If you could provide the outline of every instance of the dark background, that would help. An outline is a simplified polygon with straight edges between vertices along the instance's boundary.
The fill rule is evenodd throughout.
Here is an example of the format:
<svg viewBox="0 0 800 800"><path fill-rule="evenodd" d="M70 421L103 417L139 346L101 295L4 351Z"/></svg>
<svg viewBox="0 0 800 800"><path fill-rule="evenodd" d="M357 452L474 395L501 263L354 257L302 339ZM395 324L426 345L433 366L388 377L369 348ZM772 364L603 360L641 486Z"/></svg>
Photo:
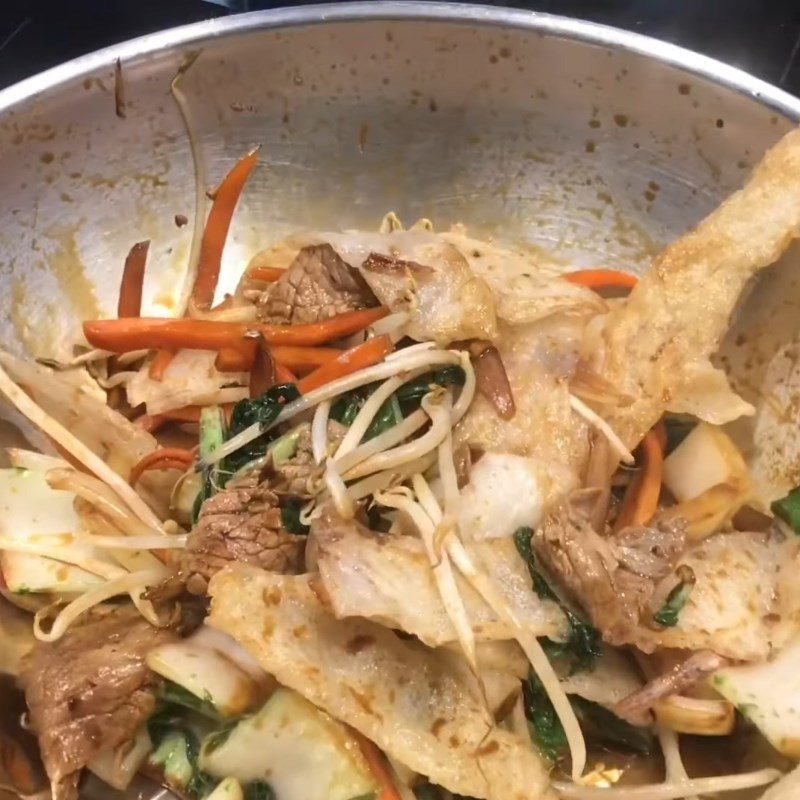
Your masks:
<svg viewBox="0 0 800 800"><path fill-rule="evenodd" d="M800 94L800 0L749 0L535 0L499 3L488 0L489 4L513 6L567 15L610 24L668 40L739 66L795 94ZM132 37L168 27L244 10L302 4L296 0L269 2L250 0L220 0L211 3L200 0L0 0L0 83L2 87L71 58Z"/></svg>

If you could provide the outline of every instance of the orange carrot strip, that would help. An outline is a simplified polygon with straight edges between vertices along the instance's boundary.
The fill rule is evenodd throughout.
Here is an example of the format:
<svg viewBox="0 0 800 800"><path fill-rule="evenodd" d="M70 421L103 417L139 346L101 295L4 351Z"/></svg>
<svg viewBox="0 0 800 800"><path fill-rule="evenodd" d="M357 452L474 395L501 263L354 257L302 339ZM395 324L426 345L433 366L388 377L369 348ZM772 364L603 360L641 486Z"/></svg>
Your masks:
<svg viewBox="0 0 800 800"><path fill-rule="evenodd" d="M647 523L657 511L663 475L664 449L662 442L666 438L662 423L659 423L643 437L639 448L642 459L642 466L629 485L624 497L615 525L616 530L631 525L641 525Z"/></svg>
<svg viewBox="0 0 800 800"><path fill-rule="evenodd" d="M227 347L219 349L215 360L215 368L221 372L248 372L252 367L256 356L255 349L255 339L251 344L240 346L242 347Z"/></svg>
<svg viewBox="0 0 800 800"><path fill-rule="evenodd" d="M294 326L228 322L184 318L178 319L148 318L88 321L83 324L84 335L93 346L115 352L126 352L139 349L194 349L217 350L226 347L241 347L249 332L260 332L269 345L315 346L352 334L363 329L387 314L389 309L381 307L337 315L321 322Z"/></svg>
<svg viewBox="0 0 800 800"><path fill-rule="evenodd" d="M125 261L121 282L118 303L118 318L135 317L141 316L141 305L146 262L151 241L147 240L133 245L128 254Z"/></svg>
<svg viewBox="0 0 800 800"><path fill-rule="evenodd" d="M193 462L195 457L190 451L179 448L159 448L144 456L133 466L130 473L129 484L135 485L143 473L150 469L185 468Z"/></svg>
<svg viewBox="0 0 800 800"><path fill-rule="evenodd" d="M393 349L390 339L386 336L378 336L367 341L342 353L334 360L318 368L297 382L297 387L301 394L305 394L330 382L356 371L375 364L383 360Z"/></svg>
<svg viewBox="0 0 800 800"><path fill-rule="evenodd" d="M297 383L297 377L289 368L282 364L276 362L275 367L276 378L279 383Z"/></svg>
<svg viewBox="0 0 800 800"><path fill-rule="evenodd" d="M188 405L182 407L163 412L156 416L161 417L168 421L172 421L190 423L199 423L201 412L203 407L198 405ZM222 406L227 418L230 422L230 416L234 403L223 403Z"/></svg>
<svg viewBox="0 0 800 800"><path fill-rule="evenodd" d="M164 375L171 362L175 355L175 350L167 349L158 349L148 368L148 374L151 379L157 381L163 380Z"/></svg>
<svg viewBox="0 0 800 800"><path fill-rule="evenodd" d="M401 800L392 778L385 756L375 744L355 730L351 729L357 741L373 777L381 788L375 800Z"/></svg>
<svg viewBox="0 0 800 800"><path fill-rule="evenodd" d="M281 278L286 272L286 270L281 268L265 267L256 267L247 271L246 278L256 281L271 283L275 282Z"/></svg>
<svg viewBox="0 0 800 800"><path fill-rule="evenodd" d="M638 282L638 278L631 274L615 270L605 269L588 269L565 274L563 278L572 283L596 290L607 288L619 288L631 290Z"/></svg>
<svg viewBox="0 0 800 800"><path fill-rule="evenodd" d="M192 298L199 308L208 308L213 301L219 277L222 254L234 211L246 182L258 160L258 147L240 160L225 177L216 192L213 203L206 222L201 245L197 275Z"/></svg>

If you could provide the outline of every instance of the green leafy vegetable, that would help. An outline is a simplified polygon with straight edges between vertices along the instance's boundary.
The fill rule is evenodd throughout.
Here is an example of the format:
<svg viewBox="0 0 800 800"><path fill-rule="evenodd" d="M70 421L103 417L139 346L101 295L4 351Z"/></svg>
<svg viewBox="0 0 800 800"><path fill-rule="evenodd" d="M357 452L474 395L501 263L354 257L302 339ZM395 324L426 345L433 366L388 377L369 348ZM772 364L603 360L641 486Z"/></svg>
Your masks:
<svg viewBox="0 0 800 800"><path fill-rule="evenodd" d="M290 533L302 535L307 535L310 529L308 525L303 524L300 519L303 503L295 498L287 498L281 507L281 522L284 529Z"/></svg>
<svg viewBox="0 0 800 800"><path fill-rule="evenodd" d="M329 414L330 418L345 426L349 427L353 422L368 396L374 389L374 385L359 388L341 396L332 404Z"/></svg>
<svg viewBox="0 0 800 800"><path fill-rule="evenodd" d="M383 403L367 429L364 437L364 441L371 439L396 425L403 420L403 414L398 400L395 393Z"/></svg>
<svg viewBox="0 0 800 800"><path fill-rule="evenodd" d="M689 598L694 587L696 580L693 570L685 565L680 565L677 572L680 581L669 593L663 606L653 616L654 621L664 627L672 627L677 624L679 615Z"/></svg>
<svg viewBox="0 0 800 800"><path fill-rule="evenodd" d="M368 507L366 513L368 526L370 530L382 533L388 533L392 524L390 520L383 516L383 507L373 504Z"/></svg>
<svg viewBox="0 0 800 800"><path fill-rule="evenodd" d="M262 428L266 428L276 419L284 405L300 396L295 383L275 385L258 397L241 400L235 404L231 415L230 436L234 436L257 422ZM271 431L264 434L227 457L225 466L228 476L234 473L244 465L264 455L267 445L276 435Z"/></svg>
<svg viewBox="0 0 800 800"><path fill-rule="evenodd" d="M575 695L570 695L569 700L575 712L585 737L594 744L614 751L628 752L646 755L653 751L654 740L650 730L630 725L602 706ZM523 696L526 716L530 724L532 738L543 754L554 761L567 752L567 739L562 725L538 677L532 670L523 685Z"/></svg>
<svg viewBox="0 0 800 800"><path fill-rule="evenodd" d="M774 514L788 524L796 534L800 534L800 487L797 487L788 493L786 496L775 501L771 505L771 509Z"/></svg>
<svg viewBox="0 0 800 800"><path fill-rule="evenodd" d="M437 371L426 373L400 387L397 392L397 397L405 414L419 406L422 399L431 389L432 385L444 387L455 386L463 386L466 379L465 371L459 365L449 365Z"/></svg>
<svg viewBox="0 0 800 800"><path fill-rule="evenodd" d="M693 429L697 424L696 419L689 417L668 415L665 419L665 423L667 438L666 452L670 453L677 448Z"/></svg>
<svg viewBox="0 0 800 800"><path fill-rule="evenodd" d="M602 640L597 629L562 606L568 622L567 642L563 643L547 642L546 650L550 658L565 658L570 660L570 673L591 669L596 661L602 654ZM537 595L542 599L560 602L557 596L548 584L537 567L535 554L532 547L532 530L528 527L521 527L514 533L514 541L519 553L526 563Z"/></svg>
<svg viewBox="0 0 800 800"><path fill-rule="evenodd" d="M211 753L226 742L235 728L242 718L236 718L225 722L220 728L215 730L206 736L203 743L203 748L206 753Z"/></svg>
<svg viewBox="0 0 800 800"><path fill-rule="evenodd" d="M413 788L413 792L417 800L441 800L442 796L441 790L433 784L429 783L424 783L418 785Z"/></svg>
<svg viewBox="0 0 800 800"><path fill-rule="evenodd" d="M263 781L258 781L248 784L244 789L244 796L245 800L276 800L276 795L270 784Z"/></svg>
<svg viewBox="0 0 800 800"><path fill-rule="evenodd" d="M224 413L218 405L202 409L199 426L199 450L201 459L209 458L224 442L227 434ZM215 464L203 470L203 482L192 506L192 524L196 524L203 503L217 491L224 483L224 462Z"/></svg>
<svg viewBox="0 0 800 800"><path fill-rule="evenodd" d="M219 720L220 716L210 698L201 699L196 696L181 686L171 681L166 680L159 691L158 698L167 704L173 704L191 710L211 719Z"/></svg>
<svg viewBox="0 0 800 800"><path fill-rule="evenodd" d="M531 670L528 677L523 683L523 697L526 716L530 723L532 737L537 746L544 755L552 761L556 760L559 755L567 746L566 734L551 702L538 676Z"/></svg>

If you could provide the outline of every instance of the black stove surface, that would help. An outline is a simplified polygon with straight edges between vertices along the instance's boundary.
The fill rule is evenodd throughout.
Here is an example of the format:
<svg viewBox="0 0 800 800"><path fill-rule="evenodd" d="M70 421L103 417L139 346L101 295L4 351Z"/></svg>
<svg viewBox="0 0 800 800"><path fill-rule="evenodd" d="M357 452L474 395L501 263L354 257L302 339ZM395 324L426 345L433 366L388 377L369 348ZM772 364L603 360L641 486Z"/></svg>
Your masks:
<svg viewBox="0 0 800 800"><path fill-rule="evenodd" d="M795 94L800 94L800 4L794 0L607 0L530 0L526 2L488 2L494 5L508 5L576 17L609 24L664 39L734 64ZM294 0L271 2L250 0L61 0L0 0L0 88L71 58L126 39L168 27L245 10L303 4Z"/></svg>

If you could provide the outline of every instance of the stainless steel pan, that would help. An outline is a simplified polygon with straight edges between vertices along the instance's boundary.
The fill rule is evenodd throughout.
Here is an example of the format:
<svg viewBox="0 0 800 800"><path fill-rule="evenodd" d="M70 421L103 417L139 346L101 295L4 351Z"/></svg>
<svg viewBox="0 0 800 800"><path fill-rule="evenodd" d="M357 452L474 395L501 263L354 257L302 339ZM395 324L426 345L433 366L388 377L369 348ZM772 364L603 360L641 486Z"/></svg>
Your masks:
<svg viewBox="0 0 800 800"><path fill-rule="evenodd" d="M197 56L181 82L206 188L213 188L235 159L259 142L264 156L237 213L224 260L223 285L229 287L252 251L299 227L374 227L388 209L409 220L426 215L439 227L462 221L474 232L533 243L575 263L641 269L662 245L686 230L739 184L763 151L800 119L800 101L732 67L668 44L599 25L509 9L431 3L361 2L261 12L220 19L157 33L80 58L0 92L0 338L5 348L35 356L60 356L71 350L82 318L113 313L124 256L134 241L152 238L145 309L163 315L173 309L187 261L195 206L196 171L186 125L169 89L178 69ZM760 404L754 445L751 425L742 434L762 472L780 488L795 480L794 420L761 401L763 394L778 394L778 408L791 408L791 349L800 300L790 268L759 286L723 353L733 366L738 386ZM115 104L115 65L120 62L125 105ZM190 224L178 228L175 215L186 215Z"/></svg>

